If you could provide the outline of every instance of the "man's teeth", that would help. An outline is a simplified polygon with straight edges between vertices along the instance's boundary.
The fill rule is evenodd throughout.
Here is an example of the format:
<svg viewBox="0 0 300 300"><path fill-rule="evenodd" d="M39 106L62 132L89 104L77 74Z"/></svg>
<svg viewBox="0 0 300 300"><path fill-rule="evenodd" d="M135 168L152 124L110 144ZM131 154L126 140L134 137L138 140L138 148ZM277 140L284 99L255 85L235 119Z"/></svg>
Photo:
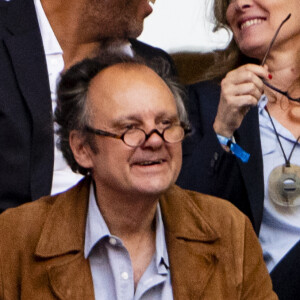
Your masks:
<svg viewBox="0 0 300 300"><path fill-rule="evenodd" d="M263 21L263 19L251 19L253 20L249 20L244 23L241 25L241 29L243 29L250 26L262 23Z"/></svg>
<svg viewBox="0 0 300 300"><path fill-rule="evenodd" d="M140 162L139 165L146 166L151 165L158 164L162 163L162 160L158 160L156 161L150 161Z"/></svg>

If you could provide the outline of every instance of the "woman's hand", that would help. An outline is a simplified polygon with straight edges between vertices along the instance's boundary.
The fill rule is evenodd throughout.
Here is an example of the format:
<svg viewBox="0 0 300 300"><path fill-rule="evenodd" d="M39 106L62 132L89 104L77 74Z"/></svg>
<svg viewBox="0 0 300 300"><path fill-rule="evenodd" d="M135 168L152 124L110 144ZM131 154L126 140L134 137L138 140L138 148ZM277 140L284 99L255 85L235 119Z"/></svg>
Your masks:
<svg viewBox="0 0 300 300"><path fill-rule="evenodd" d="M220 100L216 117L213 126L216 133L228 137L232 137L235 130L240 127L242 121L249 110L251 106L256 106L261 96L264 92L262 78L266 79L270 77L266 64L264 67L253 64L246 64L228 73L221 83L221 91Z"/></svg>

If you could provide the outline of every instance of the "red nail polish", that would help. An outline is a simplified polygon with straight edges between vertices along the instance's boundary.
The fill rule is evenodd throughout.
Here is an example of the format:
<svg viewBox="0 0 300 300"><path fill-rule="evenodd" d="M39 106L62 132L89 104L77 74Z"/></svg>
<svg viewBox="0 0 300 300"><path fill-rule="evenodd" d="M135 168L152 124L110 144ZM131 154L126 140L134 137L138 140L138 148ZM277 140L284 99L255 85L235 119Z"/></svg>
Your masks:
<svg viewBox="0 0 300 300"><path fill-rule="evenodd" d="M270 74L269 73L268 77L271 81L272 78L272 75Z"/></svg>

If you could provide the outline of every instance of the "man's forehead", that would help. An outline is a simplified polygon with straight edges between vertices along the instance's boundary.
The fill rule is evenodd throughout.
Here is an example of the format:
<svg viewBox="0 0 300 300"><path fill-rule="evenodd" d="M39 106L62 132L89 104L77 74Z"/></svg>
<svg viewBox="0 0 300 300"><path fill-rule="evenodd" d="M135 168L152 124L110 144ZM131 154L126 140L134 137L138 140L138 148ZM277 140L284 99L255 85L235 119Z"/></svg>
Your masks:
<svg viewBox="0 0 300 300"><path fill-rule="evenodd" d="M99 73L94 79L90 86L88 97L90 102L90 107L95 113L108 116L113 116L117 119L127 118L128 119L140 116L150 116L154 117L162 115L176 115L177 111L174 96L164 80L151 69L143 65L137 65L120 64L108 68Z"/></svg>
<svg viewBox="0 0 300 300"><path fill-rule="evenodd" d="M151 68L145 65L140 63L130 62L126 62L122 63L122 62L107 67L100 71L92 80L92 82L95 81L108 77L113 80L114 80L115 76L121 77L123 76L127 77L126 73L131 72L135 72L139 73L148 72L154 73L156 74ZM113 78L109 77L113 75Z"/></svg>
<svg viewBox="0 0 300 300"><path fill-rule="evenodd" d="M125 113L120 115L120 116L112 118L112 120L111 124L116 127L123 124L124 123L128 123L126 122L131 121L137 123L143 123L143 115L142 115L138 112L128 112L130 113ZM162 121L163 120L167 119L171 122L177 122L179 118L177 112L172 110L165 110L167 109L155 112L155 122L158 123Z"/></svg>
<svg viewBox="0 0 300 300"><path fill-rule="evenodd" d="M151 91L157 90L161 93L165 92L171 95L172 93L167 85L161 77L150 68L145 65L136 63L120 63L110 66L99 72L91 81L88 93L92 96L95 95L112 96L115 94L130 92L134 93L136 89L141 89L140 91L141 93L142 88L147 89Z"/></svg>

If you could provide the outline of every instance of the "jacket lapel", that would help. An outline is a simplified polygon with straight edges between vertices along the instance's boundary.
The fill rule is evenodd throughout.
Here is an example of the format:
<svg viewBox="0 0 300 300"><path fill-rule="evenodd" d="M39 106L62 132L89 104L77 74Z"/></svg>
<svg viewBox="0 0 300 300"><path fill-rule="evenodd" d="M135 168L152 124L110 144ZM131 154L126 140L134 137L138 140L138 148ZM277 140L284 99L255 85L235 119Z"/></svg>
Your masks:
<svg viewBox="0 0 300 300"><path fill-rule="evenodd" d="M19 85L22 92L34 117L38 118L36 122L40 122L45 117L49 118L49 114L51 117L51 101L49 82L48 78L46 61L41 36L33 2L33 0L12 0L7 9L6 28L8 33L4 39L4 42L8 49ZM38 106L42 105L44 102L47 103L45 111L42 111L43 115L41 115Z"/></svg>
<svg viewBox="0 0 300 300"><path fill-rule="evenodd" d="M188 195L187 193L177 187L173 187L161 200L161 205L166 234L166 239L170 263L171 276L174 299L197 299L201 297L211 277L215 272L220 251L217 244L219 236L205 219L200 210Z"/></svg>
<svg viewBox="0 0 300 300"><path fill-rule="evenodd" d="M94 299L94 295L92 279L89 265L88 260L83 259L82 253L77 253L74 258L66 260L61 264L54 265L48 268L48 272L50 284L55 295L60 299L80 300L85 299Z"/></svg>
<svg viewBox="0 0 300 300"><path fill-rule="evenodd" d="M52 111L50 90L45 57L40 33L34 5L32 0L11 0L8 4L5 24L7 33L4 39L4 43L8 51L19 87L30 113L33 124L33 144L32 149L39 153L33 153L32 176L31 181L34 185L31 187L32 193L32 198L37 199L42 195L49 194L52 180L53 156L53 144ZM40 160L41 154L48 159Z"/></svg>
<svg viewBox="0 0 300 300"><path fill-rule="evenodd" d="M93 283L88 260L84 260L84 240L90 179L81 180L77 187L57 196L43 227L35 253L36 257L46 261L49 280L52 292L60 299L94 299ZM170 266L174 299L192 299L199 298L205 290L206 286L216 269L220 253L218 242L219 236L202 214L199 208L186 192L175 186L162 197L160 202L164 221Z"/></svg>
<svg viewBox="0 0 300 300"><path fill-rule="evenodd" d="M45 222L35 254L39 259L48 260L47 268L51 289L59 299L94 299L93 283L88 260L84 259L83 251L88 198L90 181L89 179L85 179L74 189L69 190L68 192L58 195L52 208Z"/></svg>
<svg viewBox="0 0 300 300"><path fill-rule="evenodd" d="M253 218L254 226L256 233L258 234L260 226L262 219L263 209L264 191L263 166L261 145L259 129L258 110L257 106L250 110L246 116L240 127L237 131L235 135L237 143L241 145L246 151L250 153L250 159L248 163L244 163L239 160L238 162L240 167L243 178L246 186L247 192L249 196L250 206Z"/></svg>

